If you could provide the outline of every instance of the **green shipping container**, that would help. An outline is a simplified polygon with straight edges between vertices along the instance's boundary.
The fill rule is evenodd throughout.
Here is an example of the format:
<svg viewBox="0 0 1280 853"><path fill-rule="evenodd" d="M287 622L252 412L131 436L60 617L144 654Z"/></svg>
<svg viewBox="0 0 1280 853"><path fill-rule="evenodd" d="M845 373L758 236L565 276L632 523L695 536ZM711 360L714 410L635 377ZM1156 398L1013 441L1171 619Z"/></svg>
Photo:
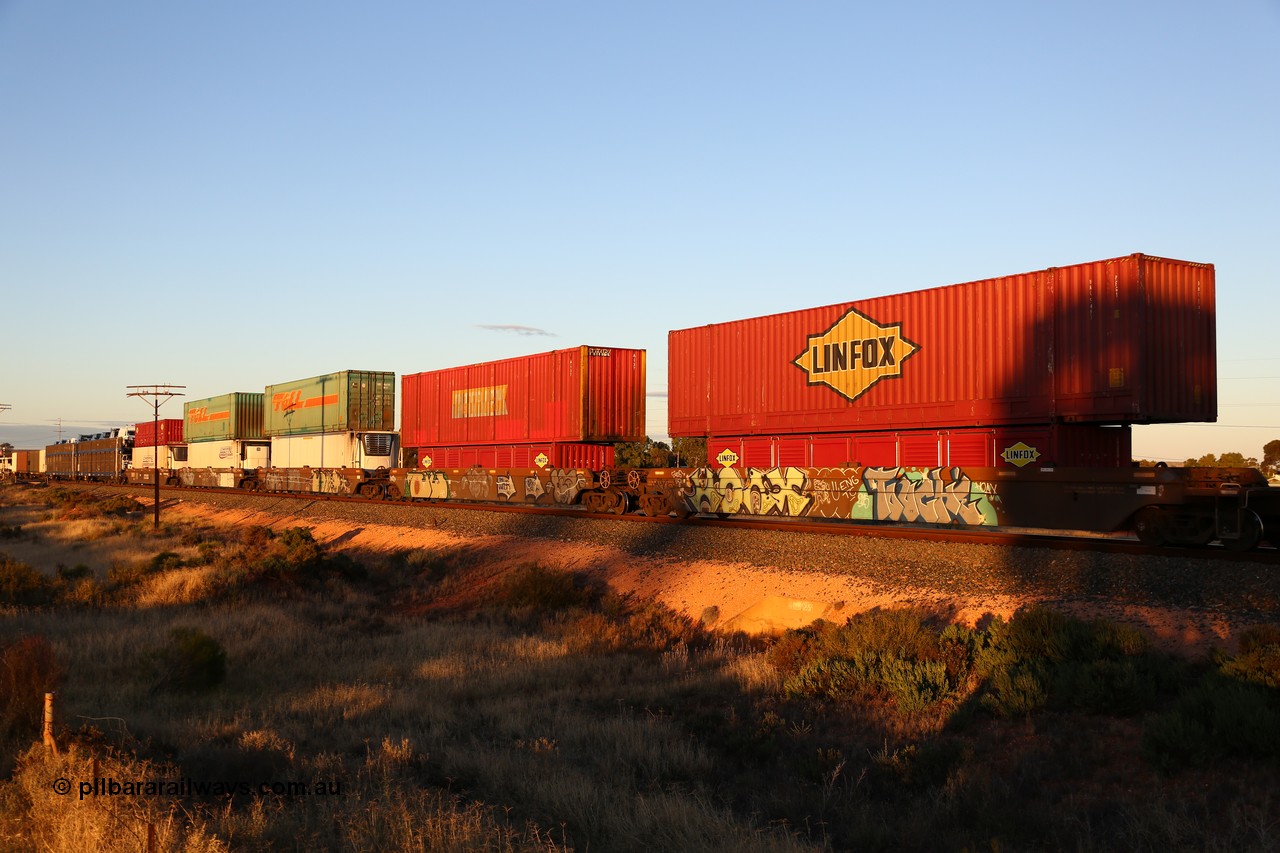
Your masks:
<svg viewBox="0 0 1280 853"><path fill-rule="evenodd" d="M236 392L188 402L184 405L184 439L189 442L224 440L263 440L263 411L264 395L260 392Z"/></svg>
<svg viewBox="0 0 1280 853"><path fill-rule="evenodd" d="M395 414L395 372L381 372L348 370L297 381L267 386L265 390L263 432L266 437L352 431L393 431Z"/></svg>

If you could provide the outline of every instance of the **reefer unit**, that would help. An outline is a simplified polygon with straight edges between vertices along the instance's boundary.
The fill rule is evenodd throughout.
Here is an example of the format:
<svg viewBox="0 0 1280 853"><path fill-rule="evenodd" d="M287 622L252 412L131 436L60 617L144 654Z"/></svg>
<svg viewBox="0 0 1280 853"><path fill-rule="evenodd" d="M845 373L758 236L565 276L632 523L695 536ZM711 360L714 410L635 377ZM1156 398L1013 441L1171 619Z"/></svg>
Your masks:
<svg viewBox="0 0 1280 853"><path fill-rule="evenodd" d="M539 354L403 376L401 444L407 448L478 445L550 443L607 443L642 440L645 434L645 350L582 346Z"/></svg>
<svg viewBox="0 0 1280 853"><path fill-rule="evenodd" d="M184 419L163 419L136 423L135 432L134 448L142 448L179 444L183 443L184 427Z"/></svg>
<svg viewBox="0 0 1280 853"><path fill-rule="evenodd" d="M935 429L971 426L1072 423L1125 424L1216 420L1215 280L1212 265L1136 255L671 332L669 336L669 429L672 436L782 435L871 430Z"/></svg>
<svg viewBox="0 0 1280 853"><path fill-rule="evenodd" d="M267 437L329 433L395 430L395 373L348 370L296 381L266 386L263 419L263 435Z"/></svg>
<svg viewBox="0 0 1280 853"><path fill-rule="evenodd" d="M225 441L247 441L263 439L263 392L234 392L204 399L186 402L184 409L184 434L188 442Z"/></svg>

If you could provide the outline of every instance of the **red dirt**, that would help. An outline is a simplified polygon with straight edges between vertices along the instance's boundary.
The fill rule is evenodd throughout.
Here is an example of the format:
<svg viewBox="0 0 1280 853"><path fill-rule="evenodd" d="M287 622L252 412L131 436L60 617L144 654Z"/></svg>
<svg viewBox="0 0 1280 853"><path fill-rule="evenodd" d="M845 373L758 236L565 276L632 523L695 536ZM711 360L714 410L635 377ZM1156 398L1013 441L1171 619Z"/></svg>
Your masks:
<svg viewBox="0 0 1280 853"><path fill-rule="evenodd" d="M997 615L1007 619L1020 609L1041 602L1032 596L966 596L925 588L901 587L886 593L857 577L706 560L690 561L638 556L597 544L497 536L463 537L445 530L365 524L355 528L348 522L308 520L316 540L358 556L384 556L414 548L445 553L463 549L483 549L486 559L465 569L468 581L453 598L433 599L430 609L466 606L479 590L499 580L509 570L535 562L545 566L597 575L618 592L658 600L696 620L703 619L713 626L776 632L820 617L838 619L876 608L917 606L972 626ZM1071 601L1051 605L1083 618L1103 618L1140 627L1159 649L1194 657L1204 655L1215 646L1234 651L1238 632L1247 623L1232 614L1129 604L1121 602ZM259 511L221 510L203 504L179 502L165 509L166 514L226 525L251 524L279 528L299 525L298 517ZM736 624L734 618L751 609L751 624Z"/></svg>

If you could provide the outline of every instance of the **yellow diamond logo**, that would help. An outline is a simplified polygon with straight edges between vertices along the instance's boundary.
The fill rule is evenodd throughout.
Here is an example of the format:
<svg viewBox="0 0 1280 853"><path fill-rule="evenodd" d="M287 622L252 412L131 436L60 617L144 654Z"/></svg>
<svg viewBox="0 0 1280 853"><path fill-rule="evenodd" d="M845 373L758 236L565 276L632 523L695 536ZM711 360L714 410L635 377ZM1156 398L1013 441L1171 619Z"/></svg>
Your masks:
<svg viewBox="0 0 1280 853"><path fill-rule="evenodd" d="M732 467L739 459L739 455L730 449L726 448L717 455L716 460L722 467Z"/></svg>
<svg viewBox="0 0 1280 853"><path fill-rule="evenodd" d="M900 323L881 325L855 309L851 309L822 334L809 337L806 349L793 362L807 373L809 385L825 384L852 402L882 380L902 377L903 362L920 348L902 336Z"/></svg>
<svg viewBox="0 0 1280 853"><path fill-rule="evenodd" d="M420 468L427 469L431 468L432 463L432 459L429 455L423 457L420 461L419 466Z"/></svg>
<svg viewBox="0 0 1280 853"><path fill-rule="evenodd" d="M1021 442L1006 448L1001 454L1001 458L1008 463L1018 467L1022 467L1037 460L1041 454L1037 449L1028 446Z"/></svg>
<svg viewBox="0 0 1280 853"><path fill-rule="evenodd" d="M544 453L540 453L534 460L536 465L540 468L545 468L549 461L549 457Z"/></svg>

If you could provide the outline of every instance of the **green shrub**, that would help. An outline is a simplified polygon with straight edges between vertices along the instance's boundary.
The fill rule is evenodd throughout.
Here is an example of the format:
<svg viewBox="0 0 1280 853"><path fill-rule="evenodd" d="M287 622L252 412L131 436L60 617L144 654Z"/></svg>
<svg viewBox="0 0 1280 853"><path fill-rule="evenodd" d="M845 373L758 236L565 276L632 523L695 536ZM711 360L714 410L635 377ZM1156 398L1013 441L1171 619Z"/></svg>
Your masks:
<svg viewBox="0 0 1280 853"><path fill-rule="evenodd" d="M920 711L953 694L968 672L968 649L963 645L964 635L952 632L944 642L940 632L928 625L922 612L912 609L876 610L852 617L842 626L820 621L802 630L786 632L771 648L767 657L783 678L783 689L790 695L832 700L851 699L861 696L891 699L904 712Z"/></svg>
<svg viewBox="0 0 1280 853"><path fill-rule="evenodd" d="M549 569L537 564L531 564L512 573L503 584L499 594L501 602L511 608L531 608L541 611L552 611L585 606L598 596L574 574Z"/></svg>
<svg viewBox="0 0 1280 853"><path fill-rule="evenodd" d="M986 681L981 706L1003 716L1023 715L1045 707L1082 710L1095 713L1133 714L1152 706L1175 678L1168 660L1151 652L1145 635L1133 627L1105 621L1085 621L1039 607L1019 612L1008 624L998 619L989 627L985 640L974 644L973 660L976 673Z"/></svg>
<svg viewBox="0 0 1280 853"><path fill-rule="evenodd" d="M1254 626L1243 632L1240 641L1240 652L1235 658L1224 661L1221 666L1222 672L1227 676L1262 686L1280 689L1280 626Z"/></svg>
<svg viewBox="0 0 1280 853"><path fill-rule="evenodd" d="M151 691L194 692L208 690L222 683L226 674L226 654L220 643L199 629L186 627L176 627L170 633L169 642L163 647L144 655L144 664L150 669L153 679Z"/></svg>
<svg viewBox="0 0 1280 853"><path fill-rule="evenodd" d="M54 582L40 572L24 563L12 559L0 552L0 605L41 606L52 602L56 591Z"/></svg>
<svg viewBox="0 0 1280 853"><path fill-rule="evenodd" d="M84 564L78 564L69 568L63 565L57 566L56 572L57 580L65 582L70 582L88 578L93 576L93 570L88 566Z"/></svg>

